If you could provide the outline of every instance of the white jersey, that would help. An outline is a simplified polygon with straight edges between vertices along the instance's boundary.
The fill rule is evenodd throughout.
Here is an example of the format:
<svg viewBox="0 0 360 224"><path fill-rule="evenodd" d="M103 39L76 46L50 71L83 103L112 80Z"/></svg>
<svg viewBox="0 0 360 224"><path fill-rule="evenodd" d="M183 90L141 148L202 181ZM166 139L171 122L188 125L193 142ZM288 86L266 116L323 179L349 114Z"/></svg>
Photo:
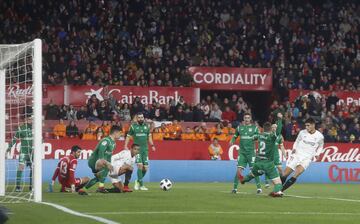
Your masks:
<svg viewBox="0 0 360 224"><path fill-rule="evenodd" d="M112 165L114 169L112 173L108 174L111 175L117 176L118 171L122 166L126 164L127 165L134 166L136 158L131 156L131 151L129 150L122 150L122 151L118 153L113 155L111 158L111 165ZM116 183L121 181L121 179L120 177L116 178L110 177L112 183Z"/></svg>
<svg viewBox="0 0 360 224"><path fill-rule="evenodd" d="M122 151L118 153L113 155L111 158L111 162L112 166L116 166L120 167L124 165L125 164L132 166L135 164L135 155L133 158L131 155L131 151L129 150L122 150Z"/></svg>
<svg viewBox="0 0 360 224"><path fill-rule="evenodd" d="M294 144L292 148L296 150L295 155L299 156L303 158L313 159L314 156L318 155L322 152L324 144L324 137L320 132L316 130L313 134L309 133L306 129L300 131Z"/></svg>

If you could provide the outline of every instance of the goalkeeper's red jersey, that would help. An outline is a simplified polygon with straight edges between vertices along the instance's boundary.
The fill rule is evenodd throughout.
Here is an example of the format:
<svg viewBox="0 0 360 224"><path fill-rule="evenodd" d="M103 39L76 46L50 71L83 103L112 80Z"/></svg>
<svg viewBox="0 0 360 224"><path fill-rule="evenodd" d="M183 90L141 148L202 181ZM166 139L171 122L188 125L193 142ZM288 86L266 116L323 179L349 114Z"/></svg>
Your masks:
<svg viewBox="0 0 360 224"><path fill-rule="evenodd" d="M70 183L75 184L75 172L77 165L77 159L72 155L70 155L63 158L59 161L56 169L52 178L53 182L58 177L59 182L62 183Z"/></svg>

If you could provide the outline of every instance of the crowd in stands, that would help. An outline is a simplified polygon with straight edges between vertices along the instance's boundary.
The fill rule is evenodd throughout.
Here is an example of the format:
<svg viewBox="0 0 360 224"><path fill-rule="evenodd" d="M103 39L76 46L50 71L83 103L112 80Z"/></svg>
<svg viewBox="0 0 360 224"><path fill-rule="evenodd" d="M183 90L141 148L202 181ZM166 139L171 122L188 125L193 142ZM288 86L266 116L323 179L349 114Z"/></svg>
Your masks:
<svg viewBox="0 0 360 224"><path fill-rule="evenodd" d="M176 86L192 86L192 80L187 71L188 66L268 67L273 68L274 90L279 99L272 104L272 111L283 111L286 116L286 139L293 139L303 124L303 120L310 116L315 117L327 141L352 142L360 142L359 125L359 108L355 106L335 105L336 97L320 98L311 96L299 98L296 102L288 102L288 90L295 89L341 91L360 91L360 39L359 35L360 13L360 6L356 0L342 1L323 0L319 1L265 1L238 0L206 1L176 0L172 1L150 0L113 1L107 0L87 1L83 0L61 1L17 1L5 0L0 6L0 42L8 44L29 41L39 37L43 38L43 62L44 82L49 84L98 85ZM214 96L205 99L198 105L171 102L163 108L159 104L143 105L138 101L131 105L118 103L110 98L102 102L93 97L84 107L48 105L46 118L73 121L84 119L95 120L130 121L132 116L141 110L148 119L159 121L167 120L190 121L210 121L230 123L234 127L241 121L243 113L252 111L236 94L232 99L221 100Z"/></svg>
<svg viewBox="0 0 360 224"><path fill-rule="evenodd" d="M270 117L275 117L278 112L285 114L285 139L294 141L300 129L304 128L304 122L307 118L311 117L316 120L319 131L323 133L326 142L360 143L360 106L355 102L348 106L343 102L341 102L334 91L333 91L330 96L325 96L312 91L308 94L299 96L294 102L279 103L275 100L271 106L272 110Z"/></svg>
<svg viewBox="0 0 360 224"><path fill-rule="evenodd" d="M61 1L17 1L5 0L0 6L0 29L0 41L7 44L28 41L38 37L43 38L44 74L44 81L50 84L101 85L178 86L191 86L192 79L187 73L187 67L193 65L204 66L269 67L273 68L275 86L282 100L287 97L287 89L311 89L360 91L359 73L360 49L359 37L360 7L356 0L342 1L289 1L243 0L206 1L176 0L172 1L150 0L115 1L107 0L87 1L83 0Z"/></svg>

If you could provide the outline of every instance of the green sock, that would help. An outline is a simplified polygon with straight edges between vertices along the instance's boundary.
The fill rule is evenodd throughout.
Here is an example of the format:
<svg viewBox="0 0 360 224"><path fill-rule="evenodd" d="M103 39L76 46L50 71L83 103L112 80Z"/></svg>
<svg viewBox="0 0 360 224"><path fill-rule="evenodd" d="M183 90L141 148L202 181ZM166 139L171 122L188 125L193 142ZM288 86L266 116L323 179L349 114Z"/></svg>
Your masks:
<svg viewBox="0 0 360 224"><path fill-rule="evenodd" d="M239 182L237 174L237 171L234 178L234 188L232 189L237 189L238 187Z"/></svg>
<svg viewBox="0 0 360 224"><path fill-rule="evenodd" d="M257 189L260 189L261 188L261 184L259 176L257 176L256 178L255 176L255 181Z"/></svg>
<svg viewBox="0 0 360 224"><path fill-rule="evenodd" d="M138 169L137 172L137 178L140 185L141 186L143 186L143 180L142 182L143 175L143 171L140 169Z"/></svg>
<svg viewBox="0 0 360 224"><path fill-rule="evenodd" d="M30 179L29 182L30 180L29 186L32 187L32 183L33 171L31 167L30 169L30 175L29 173L30 177Z"/></svg>
<svg viewBox="0 0 360 224"><path fill-rule="evenodd" d="M282 184L276 184L275 183L273 192L277 192L281 191L282 187Z"/></svg>
<svg viewBox="0 0 360 224"><path fill-rule="evenodd" d="M147 172L148 171L144 170L142 172L142 178L144 178ZM142 183L143 185L143 180Z"/></svg>
<svg viewBox="0 0 360 224"><path fill-rule="evenodd" d="M17 170L16 183L16 187L20 187L21 183L22 175L23 171L19 170Z"/></svg>
<svg viewBox="0 0 360 224"><path fill-rule="evenodd" d="M85 186L86 189L89 189L90 188L94 185L99 181L97 177L95 177L91 179Z"/></svg>
<svg viewBox="0 0 360 224"><path fill-rule="evenodd" d="M245 176L244 178L244 182L248 182L252 180L254 177L253 176L249 174L250 175Z"/></svg>

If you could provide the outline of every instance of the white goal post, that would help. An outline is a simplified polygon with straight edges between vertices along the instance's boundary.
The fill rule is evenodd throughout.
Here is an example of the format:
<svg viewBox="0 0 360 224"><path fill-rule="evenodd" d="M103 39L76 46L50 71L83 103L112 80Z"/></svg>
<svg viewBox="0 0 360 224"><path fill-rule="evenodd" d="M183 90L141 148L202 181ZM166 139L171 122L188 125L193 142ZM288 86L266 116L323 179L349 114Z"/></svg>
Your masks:
<svg viewBox="0 0 360 224"><path fill-rule="evenodd" d="M6 203L17 202L22 200L42 202L42 160L43 156L42 141L42 43L40 39L35 39L34 41L21 44L0 45L0 144L0 202ZM31 137L24 137L27 141L32 142L32 152L27 155L30 158L26 165L31 170L29 179L21 182L28 184L29 190L25 191L24 185L20 186L17 185L19 165L18 158L14 154L18 156L19 142L21 142L23 137L18 136L14 138L21 125L24 125L24 120L29 117L32 117L32 122L29 126L29 131ZM28 86L32 85L32 94L24 94L21 103L19 99L15 102L11 101L11 97L8 91L13 85L23 85ZM12 147L11 151L14 152L11 158L7 158L9 145L13 139L17 139L17 143Z"/></svg>

